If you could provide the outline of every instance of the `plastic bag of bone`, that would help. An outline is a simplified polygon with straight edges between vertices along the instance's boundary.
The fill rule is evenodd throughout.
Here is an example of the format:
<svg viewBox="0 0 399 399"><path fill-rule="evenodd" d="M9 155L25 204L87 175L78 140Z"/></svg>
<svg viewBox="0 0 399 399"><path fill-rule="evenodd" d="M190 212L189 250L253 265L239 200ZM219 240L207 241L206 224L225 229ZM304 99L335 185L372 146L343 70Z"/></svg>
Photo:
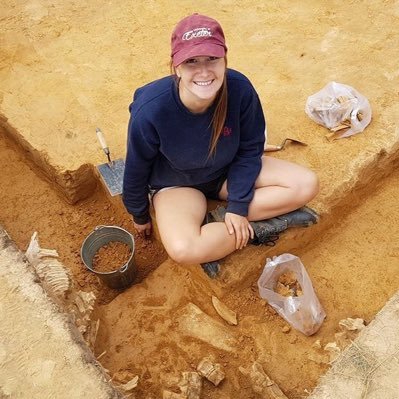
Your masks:
<svg viewBox="0 0 399 399"><path fill-rule="evenodd" d="M335 139L348 137L361 132L370 124L372 114L370 105L366 97L365 97L352 87L344 84L333 82L328 83L322 90L308 97L305 107L306 114L314 121L319 124L327 128L331 131L326 135L327 139Z"/></svg>

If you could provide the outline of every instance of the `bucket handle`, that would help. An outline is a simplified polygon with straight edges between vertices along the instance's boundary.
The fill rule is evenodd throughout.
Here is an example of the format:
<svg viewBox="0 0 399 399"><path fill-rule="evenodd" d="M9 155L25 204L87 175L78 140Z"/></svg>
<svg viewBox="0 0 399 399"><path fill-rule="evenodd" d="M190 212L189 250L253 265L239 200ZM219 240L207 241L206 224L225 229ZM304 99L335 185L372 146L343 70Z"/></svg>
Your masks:
<svg viewBox="0 0 399 399"><path fill-rule="evenodd" d="M127 262L126 264L121 267L118 271L121 273L124 273L127 269L129 265L128 264Z"/></svg>
<svg viewBox="0 0 399 399"><path fill-rule="evenodd" d="M109 227L118 227L119 229L119 226L112 225L114 226L106 225L98 225L95 227L94 228L95 231L102 228Z"/></svg>

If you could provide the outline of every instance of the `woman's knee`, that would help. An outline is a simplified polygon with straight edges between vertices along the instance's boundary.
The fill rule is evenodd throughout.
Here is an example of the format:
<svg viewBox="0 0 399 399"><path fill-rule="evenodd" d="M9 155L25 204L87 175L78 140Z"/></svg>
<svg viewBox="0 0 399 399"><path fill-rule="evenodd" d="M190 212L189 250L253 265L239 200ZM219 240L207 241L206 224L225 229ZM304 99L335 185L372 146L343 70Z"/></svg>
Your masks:
<svg viewBox="0 0 399 399"><path fill-rule="evenodd" d="M305 170L301 175L296 181L295 185L295 189L297 198L300 203L305 204L310 201L316 196L319 191L319 181L318 177L316 173L310 170Z"/></svg>
<svg viewBox="0 0 399 399"><path fill-rule="evenodd" d="M188 239L179 238L174 240L166 246L165 246L169 256L176 262L182 264L186 264L195 263L195 257L194 250L195 246L193 245L192 240Z"/></svg>

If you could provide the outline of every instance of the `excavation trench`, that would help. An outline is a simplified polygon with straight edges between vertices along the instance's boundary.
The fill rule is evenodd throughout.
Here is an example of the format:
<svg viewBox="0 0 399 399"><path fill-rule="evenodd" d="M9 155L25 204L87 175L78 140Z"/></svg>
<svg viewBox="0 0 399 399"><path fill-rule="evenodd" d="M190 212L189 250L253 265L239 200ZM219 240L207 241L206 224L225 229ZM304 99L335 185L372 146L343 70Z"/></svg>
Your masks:
<svg viewBox="0 0 399 399"><path fill-rule="evenodd" d="M93 317L101 320L94 353L116 382L125 382L138 374L139 384L135 391L139 398L160 398L163 389L178 391L177 384L183 371L193 371L202 357L211 355L224 369L227 378L218 388L204 382L202 398L232 398L238 390L242 399L256 398L250 382L239 370L240 366L246 368L258 360L269 375L281 388L289 398L301 398L314 388L318 379L328 368L328 353L322 349L329 342L337 341L335 334L341 331L338 322L348 317L364 319L367 324L398 288L397 275L399 248L394 238L399 236L399 211L396 205L399 194L398 180L399 174L393 160L385 159L384 178L366 176L346 198L340 200L320 224L291 240L289 235L274 248L249 247L227 258L223 265L225 271L219 280L210 280L197 265L183 267L171 261L157 240L146 241L136 237L135 259L138 271L135 285L123 292L109 289L83 267L79 252L84 238L98 225L117 225L132 231L131 220L118 201L111 201L99 183L90 197L73 205L67 204L50 184L37 175L37 166L28 162L16 145L0 132L2 205L0 212L0 222L22 250L26 249L33 231L38 231L41 247L57 249L60 259L70 272L77 288L95 292L97 304ZM256 284L267 257L290 251L300 257L309 274L327 317L318 333L311 337L306 337L288 326L258 295ZM238 326L228 326L218 315L212 305L211 296L217 297L238 314ZM242 279L230 277L227 268L242 271ZM348 341L336 343L343 347Z"/></svg>

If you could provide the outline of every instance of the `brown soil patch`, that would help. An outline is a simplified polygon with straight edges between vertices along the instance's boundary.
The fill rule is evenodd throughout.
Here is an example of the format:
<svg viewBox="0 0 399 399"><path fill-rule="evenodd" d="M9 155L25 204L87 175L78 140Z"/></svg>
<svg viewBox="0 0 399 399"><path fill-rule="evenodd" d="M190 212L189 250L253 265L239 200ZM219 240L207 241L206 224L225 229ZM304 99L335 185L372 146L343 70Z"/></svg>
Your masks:
<svg viewBox="0 0 399 399"><path fill-rule="evenodd" d="M339 331L338 321L348 317L360 317L369 322L390 296L398 289L397 274L399 248L394 238L399 236L399 212L395 202L399 195L396 171L361 201L361 205L347 215L341 214L332 229L324 232L311 244L295 253L302 261L310 275L317 294L328 316L316 336L307 337L293 329L259 297L256 284L266 257L253 258L251 248L246 248L239 258L243 269L250 262L259 262L259 273L253 276L251 283L230 291L223 288L222 282L209 280L198 266L184 267L166 259L165 253L157 241L146 241L136 236L135 261L139 270L136 284L117 296L117 292L107 288L83 267L79 253L82 242L95 226L113 224L132 231L131 219L120 209L110 204L102 189L95 190L91 198L74 206L68 205L34 171L13 144L0 135L1 156L0 161L0 182L3 194L0 221L20 247L25 250L33 231L38 231L42 247L55 248L70 271L77 285L85 290L93 290L98 297L97 313L101 321L95 354L105 353L100 362L120 381L126 376L139 375L138 397L149 398L158 397L163 389L175 390L182 371L193 371L204 356L212 355L224 368L226 379L217 389L206 381L202 398L232 398L239 389L241 399L247 399L255 397L249 380L237 370L240 366L247 367L255 360L261 361L269 375L291 399L299 398L315 386L318 378L329 366L323 362L322 350L312 346L319 339L322 345L335 340L334 334ZM212 318L212 323L227 334L234 344L231 350L218 347L210 336L210 343L192 336L193 332L182 328L190 301ZM229 326L218 315L212 305L213 294L238 315L238 326ZM199 325L198 331L208 329L203 325ZM279 254L278 244L273 255Z"/></svg>
<svg viewBox="0 0 399 399"><path fill-rule="evenodd" d="M37 175L38 171L33 164L27 163L23 153L16 145L6 138L0 129L0 166L1 170L0 181L2 200L0 211L0 222L22 250L26 250L33 232L37 230L41 247L56 249L60 256L60 261L69 269L75 282L79 288L86 291L93 290L97 297L99 303L106 303L113 299L119 292L104 286L96 276L88 271L81 259L80 252L83 241L93 230L98 225L118 225L134 234L132 222L128 214L119 207L112 204L103 189L99 187L95 190L90 198L75 205L67 204L47 182ZM145 240L135 235L135 262L137 269L136 283L140 282L166 258L163 248L156 240Z"/></svg>

